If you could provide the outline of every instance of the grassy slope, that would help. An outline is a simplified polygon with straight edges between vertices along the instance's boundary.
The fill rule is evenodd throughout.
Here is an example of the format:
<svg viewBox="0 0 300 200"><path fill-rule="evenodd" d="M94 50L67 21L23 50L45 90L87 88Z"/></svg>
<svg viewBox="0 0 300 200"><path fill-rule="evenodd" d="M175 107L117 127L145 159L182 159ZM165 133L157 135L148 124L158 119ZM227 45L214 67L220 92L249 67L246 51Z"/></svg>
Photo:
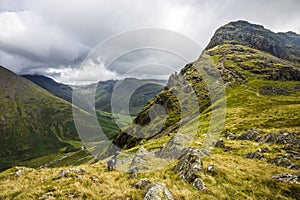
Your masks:
<svg viewBox="0 0 300 200"><path fill-rule="evenodd" d="M208 189L205 193L197 191L191 186L180 180L173 170L174 163L164 169L139 174L137 179L129 179L129 175L119 171L107 172L104 165L98 163L90 165L81 165L80 167L87 169L87 174L80 176L75 175L57 180L51 180L62 168L46 169L29 172L24 176L18 177L11 176L3 177L15 168L0 174L0 187L2 198L12 199L37 198L48 191L53 191L55 197L65 199L72 195L76 194L78 198L101 199L142 199L144 191L129 186L140 178L146 177L153 181L159 181L165 183L176 199L295 199L299 196L300 186L296 184L281 183L271 179L271 176L280 173L295 173L295 170L280 167L263 161L247 159L243 157L244 154L266 146L273 149L267 156L272 158L278 153L284 154L283 150L276 150L283 146L263 144L250 141L231 141L223 138L227 145L234 147L234 151L226 152L218 148L213 149L211 157L205 157L203 161L206 168L210 163L220 166L215 172L211 173L204 171L202 177ZM227 116L223 132L238 133L253 127L261 128L263 134L282 129L293 131L299 131L300 127L299 122L300 105L299 98L300 93L292 88L300 82L290 81L277 81L265 79L266 74L258 74L252 73L239 67L238 61L232 61L230 57L231 51L228 45L222 45L211 50L215 62L225 62L226 67L243 74L242 84L236 80L231 80L232 86L226 89L227 101ZM187 133L193 129L198 129L198 133L202 135L206 132L210 117L209 113L210 107L207 107L200 116L201 129L197 128L197 117L189 121L182 130ZM252 61L271 59L275 64L290 65L292 64L259 51L255 51L249 59L245 59L245 54L242 53L236 57L243 57L243 62L247 62L250 67ZM259 88L266 85L271 85L285 88L293 93L289 96L275 95L267 96L259 93ZM160 148L170 137L164 136L143 142L143 146L150 150ZM90 178L93 174L101 180L97 183L93 183ZM202 140L202 136L192 143L197 146ZM221 48L228 54L221 55L216 52ZM250 48L238 46L246 51ZM139 145L128 151L135 151Z"/></svg>
<svg viewBox="0 0 300 200"><path fill-rule="evenodd" d="M37 199L47 192L52 191L55 198L62 199L69 199L70 195L74 195L79 199L142 199L145 191L129 186L137 182L139 178L146 177L153 181L157 181L165 183L172 193L175 199L273 199L295 199L299 193L300 185L282 183L274 181L269 177L275 174L285 172L292 172L292 170L277 167L262 161L244 159L239 156L228 155L215 152L212 157L204 159L204 168L212 163L216 164L220 167L213 173L203 172L202 177L208 189L205 193L197 191L191 186L180 179L172 169L173 165L161 170L139 174L137 178L130 179L128 175L120 171L107 172L105 166L100 164L82 165L80 167L86 169L87 173L83 175L77 175L71 172L70 176L56 180L52 180L61 170L66 168L43 169L26 172L24 176L16 177L12 174L18 170L13 168L0 174L0 186L1 192L0 197L3 199ZM96 184L91 180L91 176L95 176L100 180Z"/></svg>
<svg viewBox="0 0 300 200"><path fill-rule="evenodd" d="M52 158L61 156L68 152L80 149L82 145L77 133L73 120L72 108L71 104L59 98L52 95L46 91L38 87L31 82L1 67L0 72L1 77L0 92L0 131L1 140L0 143L2 149L0 153L0 169L4 169L10 166L16 165L37 166L50 162ZM101 111L97 112L98 120L107 136L111 138L119 131L119 127L115 124L112 115ZM119 116L119 117L125 124L130 119ZM81 111L84 116L89 114ZM79 156L73 156L74 161Z"/></svg>

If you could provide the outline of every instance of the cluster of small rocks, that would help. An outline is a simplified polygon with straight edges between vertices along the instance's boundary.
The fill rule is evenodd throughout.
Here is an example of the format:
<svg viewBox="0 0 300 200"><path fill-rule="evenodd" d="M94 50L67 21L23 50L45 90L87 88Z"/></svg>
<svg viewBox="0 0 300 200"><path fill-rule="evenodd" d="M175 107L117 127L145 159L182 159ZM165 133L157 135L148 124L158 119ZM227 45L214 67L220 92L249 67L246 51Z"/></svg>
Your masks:
<svg viewBox="0 0 300 200"><path fill-rule="evenodd" d="M86 173L86 170L82 168L78 169L79 168L72 168L65 170L61 170L53 179L53 180L62 178L63 177L68 177L72 171L74 173L77 175L82 175Z"/></svg>
<svg viewBox="0 0 300 200"><path fill-rule="evenodd" d="M35 170L33 168L21 167L16 167L17 171L15 172L15 176L21 176L25 174L26 172L30 172Z"/></svg>
<svg viewBox="0 0 300 200"><path fill-rule="evenodd" d="M282 174L278 174L274 176L272 176L272 178L283 182L288 182L293 183L300 184L300 171L299 173L293 174L285 174L287 173Z"/></svg>
<svg viewBox="0 0 300 200"><path fill-rule="evenodd" d="M224 140L218 140L213 142L212 141L212 145L215 147L219 148L223 148L225 152L231 151L235 148L229 147L231 146L227 146L226 147L225 142Z"/></svg>
<svg viewBox="0 0 300 200"><path fill-rule="evenodd" d="M275 133L271 133L264 136L260 136L260 129L252 128L239 135L227 134L224 136L228 139L235 140L246 140L255 141L261 143L277 144L286 145L281 149L287 151L287 153L280 155L272 159L271 158L267 158L263 155L271 150L266 147L260 148L255 152L250 152L244 155L246 158L263 160L274 164L280 166L287 168L294 169L300 169L300 165L295 164L289 159L292 158L296 160L300 160L300 132L289 132L282 130ZM218 141L215 145L216 146L224 148L226 143Z"/></svg>

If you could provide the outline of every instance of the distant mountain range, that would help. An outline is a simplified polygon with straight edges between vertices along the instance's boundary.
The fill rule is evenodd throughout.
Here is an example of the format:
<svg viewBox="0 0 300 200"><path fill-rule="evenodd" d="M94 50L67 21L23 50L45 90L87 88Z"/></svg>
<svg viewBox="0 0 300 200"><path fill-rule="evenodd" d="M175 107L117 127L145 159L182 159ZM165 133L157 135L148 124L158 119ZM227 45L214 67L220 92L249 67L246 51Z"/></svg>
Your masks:
<svg viewBox="0 0 300 200"><path fill-rule="evenodd" d="M164 80L146 79L127 78L119 81L115 80L101 81L95 86L95 84L91 84L82 86L73 86L76 87L81 87L84 93L88 93L95 87L96 87L95 102L95 108L100 111L111 113L111 97L114 89L123 90L137 85L141 85L133 94L131 97L129 107L130 105L130 113L133 117L141 110L148 100L152 98L162 90L163 86L166 82ZM73 90L71 86L59 83L48 77L41 75L23 75L21 76L31 81L40 87L43 88L54 95L72 103L72 94ZM81 101L85 99L85 95L83 94L80 99L74 102L80 102L78 106L87 104L87 101ZM115 88L117 83L119 88Z"/></svg>
<svg viewBox="0 0 300 200"><path fill-rule="evenodd" d="M1 110L0 115L0 144L3 149L0 153L0 170L19 163L26 160L46 155L60 151L65 152L73 151L80 148L82 144L79 138L74 124L72 110L72 87L55 81L51 78L40 75L25 75L19 76L8 70L0 66L0 106ZM119 132L119 128L110 112L111 96L117 81L112 80L98 83L96 95L96 105L98 121L109 139ZM136 90L130 101L130 114L135 115L139 112L147 101L161 91L163 86L159 83L163 82L151 80L152 84L146 84ZM126 88L131 84L142 83L150 80L124 79L121 85ZM77 101L82 105L89 103L83 94ZM84 88L88 91L95 85L88 85ZM129 118L122 118L125 124L129 122ZM81 112L85 115L90 115L83 110Z"/></svg>

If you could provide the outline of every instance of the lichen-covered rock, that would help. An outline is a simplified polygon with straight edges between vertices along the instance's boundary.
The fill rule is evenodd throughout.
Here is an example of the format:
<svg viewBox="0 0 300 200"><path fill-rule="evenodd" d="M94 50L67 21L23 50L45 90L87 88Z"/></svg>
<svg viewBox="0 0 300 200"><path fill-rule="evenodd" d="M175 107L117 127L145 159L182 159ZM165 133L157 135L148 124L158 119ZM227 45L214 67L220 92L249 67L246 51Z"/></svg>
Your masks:
<svg viewBox="0 0 300 200"><path fill-rule="evenodd" d="M286 168L290 168L295 164L288 159L289 158L286 158L279 156L275 158L272 160L272 164L273 163L276 165L281 166Z"/></svg>
<svg viewBox="0 0 300 200"><path fill-rule="evenodd" d="M255 159L260 159L264 158L264 155L262 155L256 152L250 152L244 155L246 158Z"/></svg>
<svg viewBox="0 0 300 200"><path fill-rule="evenodd" d="M225 148L225 144L224 140L217 140L217 141L213 143L214 147Z"/></svg>
<svg viewBox="0 0 300 200"><path fill-rule="evenodd" d="M205 190L205 186L203 182L200 177L200 173L202 172L203 168L202 160L201 159L202 155L202 151L198 149L193 148L189 147L191 148L187 148L180 158L176 166L175 165L175 169L179 174L180 178L192 185L198 190Z"/></svg>
<svg viewBox="0 0 300 200"><path fill-rule="evenodd" d="M164 147L157 152L156 151L156 156L161 157L159 158L177 159L182 155L182 153L183 149L189 145L193 139L192 137L180 133L176 133L167 143Z"/></svg>
<svg viewBox="0 0 300 200"><path fill-rule="evenodd" d="M169 190L163 183L158 182L154 182L154 183L149 184L146 189L146 193L144 199L145 200L173 200L173 198L170 191Z"/></svg>
<svg viewBox="0 0 300 200"><path fill-rule="evenodd" d="M135 183L135 187L138 189L145 189L148 185L152 183L149 179L145 178L140 179L139 181Z"/></svg>
<svg viewBox="0 0 300 200"><path fill-rule="evenodd" d="M21 176L25 175L26 172L30 172L34 170L33 168L21 167L15 167L17 171L15 172L15 176Z"/></svg>
<svg viewBox="0 0 300 200"><path fill-rule="evenodd" d="M300 145L300 135L299 131L298 133L294 132L296 133L287 132L282 130L276 133L271 133L259 139L259 142L267 143L280 144L292 144L298 146Z"/></svg>
<svg viewBox="0 0 300 200"><path fill-rule="evenodd" d="M283 182L288 182L293 183L300 184L300 173L293 174L289 174L283 173L285 174L278 174L274 176L271 177L274 179L276 179Z"/></svg>
<svg viewBox="0 0 300 200"><path fill-rule="evenodd" d="M154 153L149 151L145 148L143 146L141 147L140 147L137 153L133 157L129 167L128 173L134 175L132 176L136 176L133 174L136 174L141 171L145 170L149 170L150 168L150 164L148 163L152 161L155 159L155 155Z"/></svg>
<svg viewBox="0 0 300 200"><path fill-rule="evenodd" d="M255 128L251 128L235 138L237 140L257 140L259 137L260 130Z"/></svg>

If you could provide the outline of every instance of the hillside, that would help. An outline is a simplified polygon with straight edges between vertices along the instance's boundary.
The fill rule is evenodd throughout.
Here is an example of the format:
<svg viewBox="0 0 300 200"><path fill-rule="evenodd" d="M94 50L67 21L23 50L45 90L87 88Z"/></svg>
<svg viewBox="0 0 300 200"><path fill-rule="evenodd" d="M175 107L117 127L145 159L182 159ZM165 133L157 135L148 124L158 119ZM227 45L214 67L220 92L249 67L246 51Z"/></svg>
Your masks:
<svg viewBox="0 0 300 200"><path fill-rule="evenodd" d="M98 155L104 159L94 163L90 162L76 167L59 167L44 169L32 169L15 167L0 173L0 190L4 191L0 196L4 199L67 199L71 198L86 199L142 199L156 190L157 194L162 195L167 199L298 199L300 195L300 92L299 35L294 33L274 33L261 26L238 20L220 27L205 50L196 61L188 64L179 72L171 75L165 88L145 105L131 124L121 130L113 139L113 143L119 147L111 145ZM124 149L117 158L117 170L111 172L106 170L106 162L119 148ZM162 188L156 182L163 183L168 189ZM167 198L169 192L173 198Z"/></svg>
<svg viewBox="0 0 300 200"><path fill-rule="evenodd" d="M0 124L1 130L1 143L2 150L0 154L1 160L1 169L13 165L17 162L59 151L64 148L64 151L71 151L80 147L80 142L73 122L72 115L71 104L68 103L52 95L26 79L19 76L1 67L0 70L0 88L1 120Z"/></svg>
<svg viewBox="0 0 300 200"><path fill-rule="evenodd" d="M209 113L211 106L210 98L208 94L208 88L201 73L208 69L206 65L216 66L220 73L226 89L227 112L226 119L230 124L226 123L223 132L230 131L234 131L241 132L253 127L261 128L265 131L284 129L294 129L300 126L298 119L299 106L300 66L297 62L292 62L275 57L269 52L249 47L238 40L223 40L219 46L217 42L220 37L222 38L235 33L242 28L241 34L247 35L249 31L256 35L260 34L262 26L249 24L248 22L239 21L237 22L232 22L217 30L216 34L212 39L205 52L199 59L193 63L188 64L181 70L180 75L173 74L170 78L167 87L145 106L142 112L138 114L134 122L138 125L145 126L150 122L149 111L153 105L158 104L162 105L168 113L166 122L161 131L154 135L162 136L168 133L169 127L173 126L172 130L176 130L181 119L180 106L174 91L180 91L184 94L182 96L188 103L191 91L177 88L187 87L177 77L182 76L191 86L197 95L200 111L203 117L209 118ZM137 144L142 140L154 137L145 135L141 138L131 137L140 133L135 134L133 126L129 126L114 139L114 143L120 147L132 147ZM145 131L146 134L157 127L163 126L159 123L154 123L147 127L150 131ZM264 29L264 32L270 33L266 39L272 38L274 33ZM204 133L207 127L201 127L197 133ZM223 32L219 30L226 30L231 26L231 31ZM191 118L196 111L191 108ZM213 63L207 63L207 55L209 58ZM278 125L274 125L274 121L279 121ZM182 119L185 121L193 121L190 119ZM258 43L263 46L266 43ZM131 135L125 133L130 131ZM287 111L286 107L290 107ZM265 116L260 116L265 113ZM256 30L258 26L260 29ZM219 35L223 33L222 37ZM300 44L296 48L299 48Z"/></svg>
<svg viewBox="0 0 300 200"><path fill-rule="evenodd" d="M140 79L131 78L127 78L119 82L116 80L100 81L97 85L95 101L95 106L97 110L106 112L111 113L111 98L113 90L118 82L119 87L117 89L121 91L137 85L142 85L132 94L129 106L131 116L135 116L141 110L148 100L152 98L161 91L163 87L162 85L165 81L160 80ZM56 96L61 98L71 103L72 103L72 94L73 90L70 86L60 83L59 83L48 77L40 75L23 75L21 76L27 79ZM81 87L84 92L84 94L78 99L74 102L80 102L77 106L88 104L85 100L85 94L91 90L95 85L91 83L90 85L78 86L76 87ZM86 107L81 107L84 109Z"/></svg>
<svg viewBox="0 0 300 200"><path fill-rule="evenodd" d="M71 103L72 101L72 89L70 86L60 83L59 83L48 77L40 75L32 75L26 74L21 76L31 81L42 88L46 90L54 95L63 99Z"/></svg>

